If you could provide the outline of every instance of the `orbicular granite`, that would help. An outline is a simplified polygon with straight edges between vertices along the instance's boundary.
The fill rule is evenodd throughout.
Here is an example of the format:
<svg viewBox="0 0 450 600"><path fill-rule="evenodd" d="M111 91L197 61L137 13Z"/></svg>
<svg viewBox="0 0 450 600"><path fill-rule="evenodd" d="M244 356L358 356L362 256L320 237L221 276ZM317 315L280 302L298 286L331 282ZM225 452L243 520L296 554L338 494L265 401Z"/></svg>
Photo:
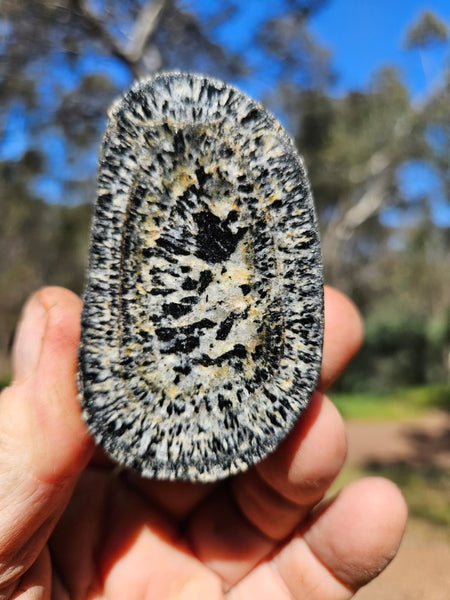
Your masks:
<svg viewBox="0 0 450 600"><path fill-rule="evenodd" d="M166 73L138 83L112 106L100 156L97 201L92 229L89 272L85 293L79 359L79 379L84 418L98 443L119 463L155 478L212 481L244 470L275 449L306 407L317 380L321 359L323 324L322 268L314 210L304 165L280 124L259 105L236 89L220 81L190 74Z"/></svg>

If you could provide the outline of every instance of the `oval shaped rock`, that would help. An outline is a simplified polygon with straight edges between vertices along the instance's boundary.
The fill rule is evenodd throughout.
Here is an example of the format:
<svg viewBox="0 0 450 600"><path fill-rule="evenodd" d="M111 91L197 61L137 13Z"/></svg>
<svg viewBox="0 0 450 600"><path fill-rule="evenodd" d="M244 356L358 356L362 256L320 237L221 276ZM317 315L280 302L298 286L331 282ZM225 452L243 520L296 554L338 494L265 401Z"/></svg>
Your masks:
<svg viewBox="0 0 450 600"><path fill-rule="evenodd" d="M215 79L184 73L166 73L138 83L112 106L99 160L98 196L92 228L89 271L85 292L79 358L79 384L84 417L97 442L119 463L152 478L213 481L242 471L272 452L297 421L314 390L320 366L323 328L323 294L321 258L313 203L305 170L292 142L279 123L258 104L237 89Z"/></svg>

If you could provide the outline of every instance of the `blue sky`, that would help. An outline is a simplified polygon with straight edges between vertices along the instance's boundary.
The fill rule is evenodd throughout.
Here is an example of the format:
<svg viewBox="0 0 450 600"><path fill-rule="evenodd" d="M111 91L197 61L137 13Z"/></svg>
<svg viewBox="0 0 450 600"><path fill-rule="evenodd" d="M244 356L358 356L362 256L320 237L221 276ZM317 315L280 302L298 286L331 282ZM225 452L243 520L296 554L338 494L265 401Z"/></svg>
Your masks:
<svg viewBox="0 0 450 600"><path fill-rule="evenodd" d="M365 88L375 71L385 65L395 65L414 97L419 97L432 86L441 70L445 54L449 57L449 49L442 48L423 52L405 49L403 44L406 32L410 24L414 23L425 10L431 10L448 23L450 22L450 0L328 0L323 7L308 23L308 27L314 34L319 44L330 50L333 64L338 77L333 91L339 94L355 88ZM221 26L217 32L219 40L227 47L235 51L248 50L254 35L262 21L267 17L280 12L280 6L276 1L246 0L240 6L239 15ZM266 70L259 71L249 80L238 81L240 85L259 98L273 82L269 64ZM217 2L208 0L187 0L187 4L196 7L205 15L212 13L217 9ZM255 51L253 58L258 62L258 56Z"/></svg>
<svg viewBox="0 0 450 600"><path fill-rule="evenodd" d="M450 0L338 0L331 0L312 20L310 24L319 41L331 50L338 78L335 90L341 92L366 86L372 73L383 65L392 64L396 66L414 97L420 97L433 85L440 70L446 52L449 59L449 48L422 52L415 50L406 50L403 46L404 36L409 24L415 22L424 10L431 9L445 21L450 22Z"/></svg>
<svg viewBox="0 0 450 600"><path fill-rule="evenodd" d="M430 9L446 22L450 23L450 2L446 0L370 0L331 0L325 8L311 21L310 26L319 41L329 48L332 53L334 66L338 77L333 91L339 95L349 90L367 87L374 72L385 65L394 65L410 91L413 100L419 101L435 87L444 62L450 60L450 50L449 45L437 49L417 50L407 50L404 46L405 34L410 24L415 22L424 10ZM403 169L400 183L408 196L418 196L425 191L432 192L432 215L435 222L442 226L450 226L450 204L439 184L439 180L429 169L417 164L411 164ZM399 211L393 209L383 212L382 219L388 225L398 225L404 217Z"/></svg>
<svg viewBox="0 0 450 600"><path fill-rule="evenodd" d="M367 88L376 71L387 65L396 69L409 90L412 99L417 102L428 95L442 78L444 61L450 61L450 49L444 45L420 50L406 48L404 43L407 30L425 10L430 9L441 19L450 24L450 0L330 0L308 23L308 29L313 33L317 43L330 51L332 65L337 77L331 92L340 96L351 90ZM220 28L219 39L224 45L238 52L249 47L260 23L269 15L280 11L276 1L245 0L238 18L234 18ZM433 199L432 214L434 221L442 226L450 226L450 205L438 178L428 167L414 163L404 167L399 175L399 183L408 197L419 196L428 190ZM273 85L273 74L270 63L255 50L249 54L259 68L249 77L237 81L238 85L255 98L263 99ZM395 209L383 211L382 219L385 223L394 226L404 221L406 215ZM192 0L194 4L206 11L216 4L205 0ZM413 220L419 215L410 210L409 218Z"/></svg>
<svg viewBox="0 0 450 600"><path fill-rule="evenodd" d="M424 10L430 9L450 24L450 0L330 0L308 23L308 27L313 33L319 45L328 48L331 54L331 62L337 76L332 92L339 95L353 89L363 89L367 87L374 73L385 64L396 67L414 99L419 100L433 88L442 72L444 61L450 61L449 47L422 51L405 49L403 42L408 26L415 21ZM221 42L232 50L249 52L248 56L259 67L251 75L236 82L248 93L261 100L273 87L274 74L270 63L252 46L255 33L266 17L280 12L280 5L276 0L246 0L240 6L239 15L221 26L217 33ZM24 109L16 105L6 121L0 158L18 159L27 147L28 139ZM47 144L52 143L52 168L50 173L36 182L38 190L50 201L61 201L61 183L52 175L63 167L56 159L63 160L64 148L58 147L58 134L51 141L47 132ZM417 165L404 172L404 186L409 195L418 194L437 185L437 180L432 173L418 169ZM83 65L86 72L101 70L109 73L121 87L127 87L129 75L114 61L105 58L104 65L98 56L85 56ZM450 206L441 189L436 191L432 217L441 225L450 225ZM74 86L79 73L72 82L70 73L65 64L53 71L68 90ZM197 7L204 14L217 9L217 1L203 0L185 0L187 5ZM401 217L392 211L384 217L393 224ZM95 155L82 168L95 171Z"/></svg>

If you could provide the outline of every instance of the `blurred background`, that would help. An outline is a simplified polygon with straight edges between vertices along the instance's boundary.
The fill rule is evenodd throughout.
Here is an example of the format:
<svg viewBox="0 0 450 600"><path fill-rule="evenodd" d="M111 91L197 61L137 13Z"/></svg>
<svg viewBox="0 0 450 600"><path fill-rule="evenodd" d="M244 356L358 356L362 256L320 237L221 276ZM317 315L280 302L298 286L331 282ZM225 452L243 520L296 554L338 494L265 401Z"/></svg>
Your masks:
<svg viewBox="0 0 450 600"><path fill-rule="evenodd" d="M362 598L449 598L450 526L450 424L450 4L445 0L245 0L0 0L0 383L5 386L9 379L9 347L21 306L28 294L43 284L59 284L81 293L86 261L91 210L94 199L97 153L109 104L135 79L162 69L191 70L224 78L265 104L285 125L304 157L310 175L320 222L326 281L351 295L363 313L366 325L366 344L332 394L350 424L350 465L342 477L349 479L363 472L387 474L401 485L409 501L414 523L408 549L420 556L434 539L436 555L430 557L429 585L434 577L436 589L420 595L424 577L416 582L394 570L385 594L382 581L360 593ZM392 578L407 590L392 594ZM403 554L396 564L414 560Z"/></svg>

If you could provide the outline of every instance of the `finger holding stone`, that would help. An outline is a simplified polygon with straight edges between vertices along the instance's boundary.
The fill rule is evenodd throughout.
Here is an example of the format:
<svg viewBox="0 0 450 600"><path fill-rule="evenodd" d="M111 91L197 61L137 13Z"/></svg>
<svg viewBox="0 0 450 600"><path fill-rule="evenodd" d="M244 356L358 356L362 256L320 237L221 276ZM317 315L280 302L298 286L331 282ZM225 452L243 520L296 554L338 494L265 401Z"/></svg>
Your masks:
<svg viewBox="0 0 450 600"><path fill-rule="evenodd" d="M188 539L197 556L230 585L236 583L293 531L310 510L323 496L342 465L346 451L346 440L342 421L336 409L328 399L317 393L296 428L274 453L250 471L239 476L231 482L231 490L220 488L194 511L187 530Z"/></svg>
<svg viewBox="0 0 450 600"><path fill-rule="evenodd" d="M324 320L325 324L323 350L323 357L320 377L317 388L324 392L336 381L360 347L363 339L363 324L359 311L353 302L345 295L336 289L325 285L324 292Z"/></svg>
<svg viewBox="0 0 450 600"><path fill-rule="evenodd" d="M13 351L13 384L0 395L0 590L9 588L37 559L55 523L70 497L76 479L88 460L92 449L92 442L81 419L76 386L76 366L81 302L73 293L59 288L43 288L26 303L19 326Z"/></svg>
<svg viewBox="0 0 450 600"><path fill-rule="evenodd" d="M312 553L337 579L354 592L379 574L395 556L405 529L408 511L404 498L395 484L388 480L380 477L367 477L350 484L326 505L320 508L305 531L299 533L299 539L303 538ZM288 547L286 557L289 561L289 554L296 550Z"/></svg>
<svg viewBox="0 0 450 600"><path fill-rule="evenodd" d="M242 577L296 527L314 505L321 499L342 466L346 453L346 439L343 421L334 405L323 394L315 393L308 408L290 434L280 445L277 450L248 472L241 475L232 481L232 495L225 495L220 489L196 509L187 529L190 541L197 555L231 585ZM325 288L325 332L323 366L321 381L324 387L336 378L359 347L362 337L361 321L357 310L348 298L333 288Z"/></svg>
<svg viewBox="0 0 450 600"><path fill-rule="evenodd" d="M351 484L326 506L321 508L308 525L301 530L270 560L263 562L229 592L229 600L243 600L250 597L256 597L260 600L271 600L275 598L290 600L349 600L359 588L367 583L380 573L395 555L405 527L407 512L405 503L398 489L389 481L378 478L367 478Z"/></svg>
<svg viewBox="0 0 450 600"><path fill-rule="evenodd" d="M146 479L131 471L126 471L122 476L129 486L139 493L143 497L155 506L161 509L174 520L179 522L185 519L206 496L210 495L217 485L216 483L194 483L183 481L162 481Z"/></svg>
<svg viewBox="0 0 450 600"><path fill-rule="evenodd" d="M236 500L241 510L248 520L267 536L277 541L285 539L316 503L320 501L341 469L346 456L347 446L344 423L336 408L326 396L316 392L313 397L309 406L293 431L274 453L257 465L250 477L243 475L233 482L233 489Z"/></svg>

